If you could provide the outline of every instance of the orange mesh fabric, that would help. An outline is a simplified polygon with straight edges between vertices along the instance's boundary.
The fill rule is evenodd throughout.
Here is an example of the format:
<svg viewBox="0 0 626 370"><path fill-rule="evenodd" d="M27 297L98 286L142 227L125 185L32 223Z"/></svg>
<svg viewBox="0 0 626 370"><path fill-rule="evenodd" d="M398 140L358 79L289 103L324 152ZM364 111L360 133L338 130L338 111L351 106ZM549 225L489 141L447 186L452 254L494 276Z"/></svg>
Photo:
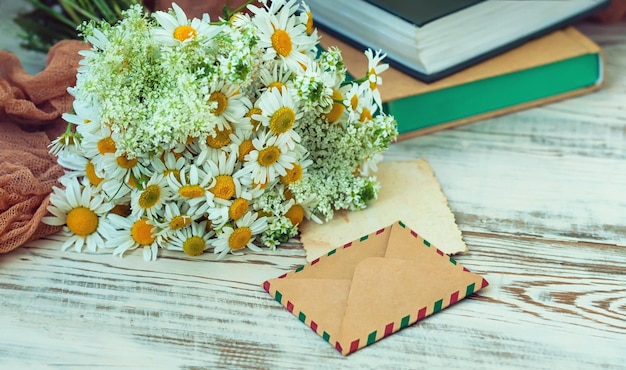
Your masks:
<svg viewBox="0 0 626 370"><path fill-rule="evenodd" d="M49 142L63 132L66 125L61 118L61 114L71 110L72 98L67 92L67 88L75 84L76 68L81 57L77 54L79 50L87 48L85 43L67 40L58 43L50 49L46 62L46 69L35 75L30 75L24 71L18 57L5 51L0 51L0 253L6 253L29 241L57 232L59 228L42 224L41 220L47 213L47 207L52 186L57 184L57 179L63 174L63 170L56 162L56 157L48 152Z"/></svg>

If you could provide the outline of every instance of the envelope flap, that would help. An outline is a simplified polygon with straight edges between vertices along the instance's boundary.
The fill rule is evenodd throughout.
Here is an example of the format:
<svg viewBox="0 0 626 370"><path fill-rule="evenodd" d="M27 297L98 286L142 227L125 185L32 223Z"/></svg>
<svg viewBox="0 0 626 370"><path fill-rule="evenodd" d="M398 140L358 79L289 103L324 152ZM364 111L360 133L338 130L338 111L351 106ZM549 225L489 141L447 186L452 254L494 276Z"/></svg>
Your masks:
<svg viewBox="0 0 626 370"><path fill-rule="evenodd" d="M354 273L341 330L341 340L342 353L347 354L384 337L441 310L486 286L487 282L479 275L469 272L461 266L454 264L446 255L442 256L436 253L426 253L419 259L404 259L375 257L362 261L357 267Z"/></svg>
<svg viewBox="0 0 626 370"><path fill-rule="evenodd" d="M408 227L401 221L398 221L390 226L390 234L388 238L387 246L384 257L404 259L419 259L424 258L424 254L429 255L434 258L437 257L431 252L436 252L441 256L445 255L442 251L423 238L413 230Z"/></svg>
<svg viewBox="0 0 626 370"><path fill-rule="evenodd" d="M356 267L361 261L370 257L383 257L389 244L388 241L392 228L387 227L367 235L365 235L354 241L346 244L335 249L303 266L302 266L291 272L287 273L284 277L290 279L351 279Z"/></svg>

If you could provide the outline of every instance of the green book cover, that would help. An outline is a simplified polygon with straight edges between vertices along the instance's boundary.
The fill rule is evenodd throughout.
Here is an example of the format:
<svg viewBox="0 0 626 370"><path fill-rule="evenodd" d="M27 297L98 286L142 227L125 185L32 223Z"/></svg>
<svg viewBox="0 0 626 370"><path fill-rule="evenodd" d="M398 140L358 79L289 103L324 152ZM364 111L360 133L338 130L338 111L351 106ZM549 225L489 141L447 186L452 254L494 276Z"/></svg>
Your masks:
<svg viewBox="0 0 626 370"><path fill-rule="evenodd" d="M463 124L587 92L599 87L603 77L603 59L600 47L574 28L570 27L528 42L521 46L436 82L428 83L412 78L398 70L391 68L382 74L383 84L378 87L384 102L384 111L396 117L401 139ZM352 75L362 75L367 68L367 60L362 53L345 42L328 34L322 34L321 43L323 47L337 46L341 49L347 68Z"/></svg>
<svg viewBox="0 0 626 370"><path fill-rule="evenodd" d="M420 130L466 118L536 101L596 85L600 79L601 59L599 54L587 54L573 58L529 69L518 71L444 89L399 99L385 103L384 111L396 117L400 135L413 133Z"/></svg>

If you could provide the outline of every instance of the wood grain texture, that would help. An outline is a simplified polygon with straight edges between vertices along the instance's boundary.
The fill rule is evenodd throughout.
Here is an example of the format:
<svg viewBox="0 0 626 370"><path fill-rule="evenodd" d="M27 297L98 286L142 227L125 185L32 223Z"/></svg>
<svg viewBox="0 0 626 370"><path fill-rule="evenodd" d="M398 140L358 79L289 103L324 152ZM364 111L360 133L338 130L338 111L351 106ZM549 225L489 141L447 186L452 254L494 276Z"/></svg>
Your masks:
<svg viewBox="0 0 626 370"><path fill-rule="evenodd" d="M607 25L584 24L579 28L603 46L606 57L606 84L600 91L585 96L393 144L385 160L427 158L441 184L470 251L456 258L471 270L484 275L491 285L468 299L345 358L278 304L261 288L260 283L306 263L304 252L296 239L274 252L254 253L218 262L211 254L192 259L173 253L163 253L157 262L144 262L140 252L120 258L105 254L80 254L60 251L61 235L34 242L0 258L0 369L43 368L126 368L173 369L237 368L271 369L284 368L352 368L585 369L621 369L626 360L626 67L626 23Z"/></svg>

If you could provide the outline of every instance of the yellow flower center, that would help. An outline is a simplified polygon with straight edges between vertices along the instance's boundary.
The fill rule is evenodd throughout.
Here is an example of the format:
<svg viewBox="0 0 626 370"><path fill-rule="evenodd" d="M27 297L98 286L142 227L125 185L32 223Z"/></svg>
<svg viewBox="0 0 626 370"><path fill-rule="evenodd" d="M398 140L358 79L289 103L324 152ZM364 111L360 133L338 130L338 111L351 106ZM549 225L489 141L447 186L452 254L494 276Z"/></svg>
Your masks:
<svg viewBox="0 0 626 370"><path fill-rule="evenodd" d="M181 25L174 30L173 37L177 40L181 42L191 38L195 38L197 35L197 31L192 27L188 25Z"/></svg>
<svg viewBox="0 0 626 370"><path fill-rule="evenodd" d="M216 183L209 191L215 195L215 197L228 200L234 196L236 190L235 185L234 179L229 175L217 175L216 178Z"/></svg>
<svg viewBox="0 0 626 370"><path fill-rule="evenodd" d="M377 86L377 76L376 72L374 68L372 68L369 72L370 77L369 78L369 86L372 91L376 90Z"/></svg>
<svg viewBox="0 0 626 370"><path fill-rule="evenodd" d="M147 219L143 218L135 221L131 229L131 235L134 241L140 245L144 246L152 244L155 240L155 236L153 234L153 225L149 224Z"/></svg>
<svg viewBox="0 0 626 370"><path fill-rule="evenodd" d="M357 109L359 100L357 95L356 94L352 96L350 100L350 104L353 111L357 111L355 110Z"/></svg>
<svg viewBox="0 0 626 370"><path fill-rule="evenodd" d="M183 251L187 254L191 256L197 256L203 253L206 247L206 241L202 238L198 236L192 236L186 240L183 244Z"/></svg>
<svg viewBox="0 0 626 370"><path fill-rule="evenodd" d="M116 145L114 141L111 137L107 137L100 140L97 145L98 150L101 155L104 155L108 153L115 153L116 151Z"/></svg>
<svg viewBox="0 0 626 370"><path fill-rule="evenodd" d="M311 35L313 33L314 29L314 24L313 17L311 12L307 12L307 16L306 29L307 34Z"/></svg>
<svg viewBox="0 0 626 370"><path fill-rule="evenodd" d="M138 188L135 177L131 174L131 175L128 180L127 183L130 187L136 189Z"/></svg>
<svg viewBox="0 0 626 370"><path fill-rule="evenodd" d="M131 212L130 207L130 205L126 204L118 204L113 207L110 211L110 213L116 214L123 217L129 216Z"/></svg>
<svg viewBox="0 0 626 370"><path fill-rule="evenodd" d="M289 188L285 188L283 195L286 200L289 200L293 198L293 194L291 190Z"/></svg>
<svg viewBox="0 0 626 370"><path fill-rule="evenodd" d="M171 174L173 174L175 179L176 179L179 181L181 181L180 174L180 170L172 169L168 169L164 171L164 176L167 177Z"/></svg>
<svg viewBox="0 0 626 370"><path fill-rule="evenodd" d="M180 195L186 198L194 198L203 196L205 193L205 189L198 185L184 185L178 191Z"/></svg>
<svg viewBox="0 0 626 370"><path fill-rule="evenodd" d="M269 183L266 178L266 181L264 182L253 182L253 188L266 189L269 184Z"/></svg>
<svg viewBox="0 0 626 370"><path fill-rule="evenodd" d="M363 110L361 113L359 120L360 122L364 122L372 119L373 117L371 111L367 108L363 108Z"/></svg>
<svg viewBox="0 0 626 370"><path fill-rule="evenodd" d="M180 215L173 217L171 221L169 223L169 227L172 229L180 229L187 226L191 223L191 219L192 218L187 215Z"/></svg>
<svg viewBox="0 0 626 370"><path fill-rule="evenodd" d="M331 110L324 115L329 123L334 123L340 119L346 107L341 102L343 98L342 94L337 90L333 90L333 94L332 97L334 101Z"/></svg>
<svg viewBox="0 0 626 370"><path fill-rule="evenodd" d="M276 163L279 158L281 153L279 148L275 146L270 146L259 151L258 159L258 163L262 166L267 167L272 165Z"/></svg>
<svg viewBox="0 0 626 370"><path fill-rule="evenodd" d="M242 217L248 211L249 207L249 202L247 199L243 198L236 198L232 203L229 208L229 218L233 220L236 220Z"/></svg>
<svg viewBox="0 0 626 370"><path fill-rule="evenodd" d="M129 169L134 167L138 162L138 158L128 159L127 155L123 154L125 155L119 156L117 158L117 162L120 167L125 169Z"/></svg>
<svg viewBox="0 0 626 370"><path fill-rule="evenodd" d="M292 50L292 41L290 36L286 30L278 29L274 31L271 37L272 46L278 54L284 57L288 56Z"/></svg>
<svg viewBox="0 0 626 370"><path fill-rule="evenodd" d="M295 204L285 213L285 217L289 219L293 225L297 225L301 223L303 221L304 217L304 209L301 205L297 204Z"/></svg>
<svg viewBox="0 0 626 370"><path fill-rule="evenodd" d="M217 103L217 107L212 111L213 114L217 116L221 115L226 109L228 104L228 99L227 97L224 93L217 91L211 94L208 100Z"/></svg>
<svg viewBox="0 0 626 370"><path fill-rule="evenodd" d="M298 163L293 163L293 168L289 169L286 169L286 174L285 176L281 176L280 179L282 183L287 185L295 182L301 179L303 174L303 170L301 165Z"/></svg>
<svg viewBox="0 0 626 370"><path fill-rule="evenodd" d="M66 217L66 224L70 231L76 235L83 237L85 237L91 234L96 231L98 226L99 220L97 215L91 209L84 207L76 207L69 211Z"/></svg>
<svg viewBox="0 0 626 370"><path fill-rule="evenodd" d="M227 145L231 142L230 134L232 133L232 128L226 127L225 129L217 131L214 136L207 136L206 140L207 146L217 149L221 148Z"/></svg>
<svg viewBox="0 0 626 370"><path fill-rule="evenodd" d="M260 123L259 121L252 118L252 115L258 114L258 115L262 114L262 110L259 108L255 108L257 107L253 108L252 108L247 112L246 117L248 117L250 118L250 122L255 130L257 129Z"/></svg>
<svg viewBox="0 0 626 370"><path fill-rule="evenodd" d="M88 161L85 169L86 173L86 176L90 182L93 186L98 186L104 179L99 177L96 173L94 164L90 161Z"/></svg>
<svg viewBox="0 0 626 370"><path fill-rule="evenodd" d="M141 208L146 209L150 208L155 206L161 198L161 188L158 184L153 184L146 187L139 197L138 203Z"/></svg>
<svg viewBox="0 0 626 370"><path fill-rule="evenodd" d="M277 90L280 92L282 92L282 89L287 87L286 86L284 83L277 81L275 82L273 82L268 85L268 89L270 90L273 88L279 89Z"/></svg>
<svg viewBox="0 0 626 370"><path fill-rule="evenodd" d="M247 139L242 142L239 146L238 157L239 162L244 162L245 160L245 156L251 152L254 148L254 147L253 143L251 139Z"/></svg>
<svg viewBox="0 0 626 370"><path fill-rule="evenodd" d="M241 227L234 230L230 236L228 242L230 249L235 250L239 250L245 247L251 239L252 235L251 229L248 227Z"/></svg>
<svg viewBox="0 0 626 370"><path fill-rule="evenodd" d="M292 128L295 122L296 116L295 112L291 108L287 107L282 107L276 110L270 119L269 126L272 131L277 134L281 134L286 132Z"/></svg>

